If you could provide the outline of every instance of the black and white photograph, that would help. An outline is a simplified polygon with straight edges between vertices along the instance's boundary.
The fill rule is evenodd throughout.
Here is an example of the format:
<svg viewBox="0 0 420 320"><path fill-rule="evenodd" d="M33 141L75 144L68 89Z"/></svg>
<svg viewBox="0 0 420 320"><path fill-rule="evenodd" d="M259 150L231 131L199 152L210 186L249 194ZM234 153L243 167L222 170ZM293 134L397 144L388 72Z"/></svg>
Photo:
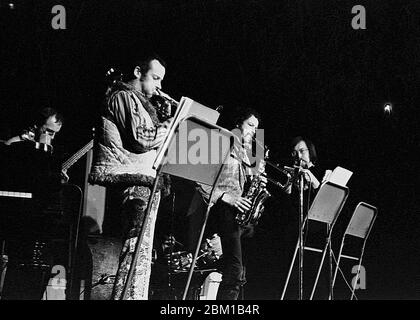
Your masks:
<svg viewBox="0 0 420 320"><path fill-rule="evenodd" d="M292 0L0 0L0 300L148 300L157 315L238 315L261 316L263 301L313 300L420 300L420 202L418 197L420 137L420 3L415 0Z"/></svg>

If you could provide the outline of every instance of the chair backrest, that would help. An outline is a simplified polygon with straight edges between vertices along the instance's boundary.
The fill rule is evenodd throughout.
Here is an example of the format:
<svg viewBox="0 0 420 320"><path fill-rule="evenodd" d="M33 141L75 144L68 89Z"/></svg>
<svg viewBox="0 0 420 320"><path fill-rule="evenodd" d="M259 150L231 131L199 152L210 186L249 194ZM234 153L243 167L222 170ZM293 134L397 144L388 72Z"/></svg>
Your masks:
<svg viewBox="0 0 420 320"><path fill-rule="evenodd" d="M309 210L308 215L308 219L326 223L330 225L334 223L338 216L348 196L349 192L348 187L335 184L331 182L325 182L320 188Z"/></svg>
<svg viewBox="0 0 420 320"><path fill-rule="evenodd" d="M364 239L367 238L375 220L377 215L377 208L371 205L364 202L360 202L356 207L354 211L351 219L345 232L345 234L351 235L357 237Z"/></svg>

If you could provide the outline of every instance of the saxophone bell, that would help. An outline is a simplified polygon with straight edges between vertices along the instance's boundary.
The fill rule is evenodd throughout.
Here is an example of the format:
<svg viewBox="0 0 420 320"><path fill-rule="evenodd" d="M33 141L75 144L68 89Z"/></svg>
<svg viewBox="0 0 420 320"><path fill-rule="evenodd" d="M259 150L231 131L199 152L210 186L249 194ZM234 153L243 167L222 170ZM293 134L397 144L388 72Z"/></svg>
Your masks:
<svg viewBox="0 0 420 320"><path fill-rule="evenodd" d="M276 179L273 179L267 176L267 180L271 183L275 185L284 191L286 191L293 183L295 179L295 169L290 167L284 166L283 168L279 168L276 164L269 162L267 162L267 164L276 169L280 174Z"/></svg>
<svg viewBox="0 0 420 320"><path fill-rule="evenodd" d="M268 160L267 161L269 151L268 146L262 143L262 142L255 138L253 138L253 140L259 147L264 149L265 151L266 149L266 155L264 160L265 164L275 169L280 175L277 179L273 179L267 176L266 177L268 182L269 182L275 185L284 191L285 191L293 184L295 175L295 168L293 168L285 166L282 168L277 164Z"/></svg>
<svg viewBox="0 0 420 320"><path fill-rule="evenodd" d="M252 225L257 225L260 218L264 210L264 203L271 195L266 188L267 177L265 171L266 164L266 160L268 157L269 148L265 148L265 152L263 160L259 162L258 167L257 173L253 177L248 189L244 196L251 201L251 209L246 212L238 212L235 217L236 222L241 226Z"/></svg>

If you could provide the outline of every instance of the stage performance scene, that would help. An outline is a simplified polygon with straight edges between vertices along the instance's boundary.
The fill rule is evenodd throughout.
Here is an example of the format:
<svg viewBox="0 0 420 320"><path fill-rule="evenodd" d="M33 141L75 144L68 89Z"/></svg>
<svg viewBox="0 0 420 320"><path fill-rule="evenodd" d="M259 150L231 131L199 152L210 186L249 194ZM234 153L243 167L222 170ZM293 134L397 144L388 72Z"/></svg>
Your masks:
<svg viewBox="0 0 420 320"><path fill-rule="evenodd" d="M415 155L420 149L418 122L420 67L420 5L418 1L390 2L245 0L155 1L36 1L0 1L1 42L0 57L0 300L147 300L151 301L364 300L420 300L419 241L416 232L420 229L419 200L416 184L420 167ZM171 314L170 303L160 313ZM258 304L248 307L258 314Z"/></svg>

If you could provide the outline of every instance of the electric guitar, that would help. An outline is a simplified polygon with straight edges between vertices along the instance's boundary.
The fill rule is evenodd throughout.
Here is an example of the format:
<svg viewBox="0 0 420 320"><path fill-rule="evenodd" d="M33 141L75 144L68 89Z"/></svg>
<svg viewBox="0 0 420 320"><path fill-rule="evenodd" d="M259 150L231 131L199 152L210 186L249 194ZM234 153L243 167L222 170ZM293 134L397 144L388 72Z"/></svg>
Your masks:
<svg viewBox="0 0 420 320"><path fill-rule="evenodd" d="M61 171L63 175L65 180L69 180L66 171L72 166L92 148L94 143L93 139L90 141L72 156L62 164L61 169Z"/></svg>

